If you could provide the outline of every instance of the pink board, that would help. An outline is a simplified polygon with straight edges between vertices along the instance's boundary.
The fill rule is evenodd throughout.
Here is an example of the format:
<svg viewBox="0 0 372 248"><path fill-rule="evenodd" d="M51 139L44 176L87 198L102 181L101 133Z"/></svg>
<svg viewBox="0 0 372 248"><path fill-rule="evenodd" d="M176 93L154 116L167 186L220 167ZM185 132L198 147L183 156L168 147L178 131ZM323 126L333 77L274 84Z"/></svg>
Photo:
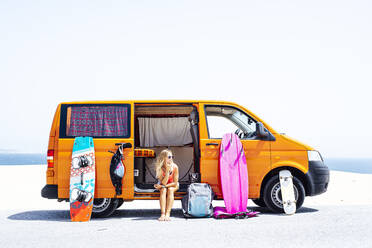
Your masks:
<svg viewBox="0 0 372 248"><path fill-rule="evenodd" d="M224 135L221 142L219 164L221 184L222 191L227 214L234 214L239 212L243 212L247 211L248 191L248 173L245 155L243 147L241 142L237 135L232 133Z"/></svg>

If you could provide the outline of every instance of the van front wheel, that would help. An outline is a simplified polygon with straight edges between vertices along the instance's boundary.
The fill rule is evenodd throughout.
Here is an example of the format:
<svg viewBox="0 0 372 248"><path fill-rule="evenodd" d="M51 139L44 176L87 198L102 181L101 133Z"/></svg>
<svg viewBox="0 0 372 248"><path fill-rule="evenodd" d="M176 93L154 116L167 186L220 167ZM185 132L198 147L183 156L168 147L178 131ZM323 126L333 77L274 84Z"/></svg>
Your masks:
<svg viewBox="0 0 372 248"><path fill-rule="evenodd" d="M266 205L272 212L281 213L283 213L283 207L279 177L280 176L276 175L272 177L271 177L264 187L264 194L263 198ZM293 181L295 197L296 201L296 209L300 209L304 201L305 197L305 192L304 187L301 181L295 177L293 177Z"/></svg>
<svg viewBox="0 0 372 248"><path fill-rule="evenodd" d="M262 207L266 207L266 205L263 199L261 198L257 198L259 199L252 199L252 200L257 206Z"/></svg>
<svg viewBox="0 0 372 248"><path fill-rule="evenodd" d="M93 204L92 216L96 218L104 218L109 216L116 210L119 203L118 199L112 198L96 198L98 199L94 199Z"/></svg>

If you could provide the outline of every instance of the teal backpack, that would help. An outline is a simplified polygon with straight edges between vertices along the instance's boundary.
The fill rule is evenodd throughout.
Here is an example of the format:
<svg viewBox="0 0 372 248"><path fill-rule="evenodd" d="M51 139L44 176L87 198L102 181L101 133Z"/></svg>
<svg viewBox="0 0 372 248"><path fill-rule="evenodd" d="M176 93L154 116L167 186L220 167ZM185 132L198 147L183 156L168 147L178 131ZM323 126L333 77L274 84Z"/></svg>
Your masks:
<svg viewBox="0 0 372 248"><path fill-rule="evenodd" d="M213 217L213 208L212 203L214 196L214 194L209 184L203 183L191 183L188 187L186 196L183 197L182 202L182 207L183 213L186 218L190 218Z"/></svg>

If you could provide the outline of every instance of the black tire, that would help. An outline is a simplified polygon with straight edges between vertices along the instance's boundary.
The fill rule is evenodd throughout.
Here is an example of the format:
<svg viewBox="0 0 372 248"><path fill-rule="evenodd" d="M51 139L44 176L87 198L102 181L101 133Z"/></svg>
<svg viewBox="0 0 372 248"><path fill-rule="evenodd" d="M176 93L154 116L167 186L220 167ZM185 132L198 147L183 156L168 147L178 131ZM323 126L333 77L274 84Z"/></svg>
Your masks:
<svg viewBox="0 0 372 248"><path fill-rule="evenodd" d="M96 198L98 199L94 199L93 205L92 216L96 218L102 218L109 217L117 208L119 202L118 200L120 199L110 198Z"/></svg>
<svg viewBox="0 0 372 248"><path fill-rule="evenodd" d="M118 202L117 209L121 207L123 205L124 201L122 198L118 198Z"/></svg>
<svg viewBox="0 0 372 248"><path fill-rule="evenodd" d="M259 199L252 199L252 200L257 206L262 207L267 207L263 199L261 198L257 198Z"/></svg>
<svg viewBox="0 0 372 248"><path fill-rule="evenodd" d="M263 198L266 205L272 212L278 213L282 213L284 212L283 207L280 186L279 176L275 175L269 179L264 188L264 193ZM293 181L296 201L297 201L296 206L297 209L300 209L304 201L305 197L305 191L303 185L301 181L295 177L293 177Z"/></svg>

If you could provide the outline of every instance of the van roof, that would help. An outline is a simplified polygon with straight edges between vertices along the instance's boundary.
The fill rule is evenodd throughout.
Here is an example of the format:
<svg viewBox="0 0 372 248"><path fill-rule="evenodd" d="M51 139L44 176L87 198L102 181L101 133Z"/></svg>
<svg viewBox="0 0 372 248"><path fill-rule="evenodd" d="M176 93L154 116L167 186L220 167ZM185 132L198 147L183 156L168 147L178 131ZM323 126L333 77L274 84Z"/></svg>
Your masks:
<svg viewBox="0 0 372 248"><path fill-rule="evenodd" d="M129 103L179 103L186 103L190 104L195 103L208 103L229 104L233 104L235 105L237 103L227 101L215 100L162 100L155 99L151 100L117 100L113 101L97 100L81 101L67 102L63 102L60 104L108 104Z"/></svg>

